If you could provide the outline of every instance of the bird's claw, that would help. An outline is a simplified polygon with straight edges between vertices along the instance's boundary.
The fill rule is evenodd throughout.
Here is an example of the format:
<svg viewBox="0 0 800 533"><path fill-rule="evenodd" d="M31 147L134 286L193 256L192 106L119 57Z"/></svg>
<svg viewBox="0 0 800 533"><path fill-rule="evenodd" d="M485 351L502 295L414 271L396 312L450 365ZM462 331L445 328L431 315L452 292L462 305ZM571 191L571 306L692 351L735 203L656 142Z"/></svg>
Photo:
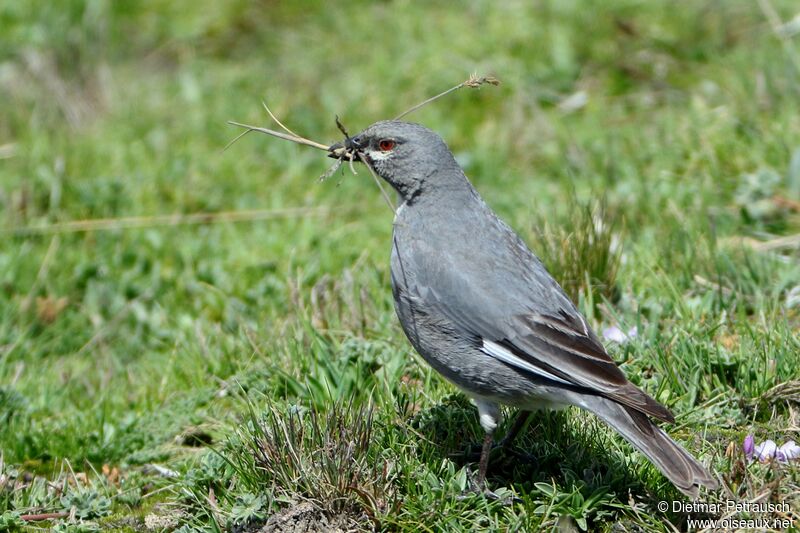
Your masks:
<svg viewBox="0 0 800 533"><path fill-rule="evenodd" d="M497 502L503 506L509 506L523 501L505 488L500 489L501 494L490 490L486 484L485 479L482 484L476 481L471 474L468 474L468 487L463 490L461 494L455 498L459 501L464 501L476 497L482 497L488 500Z"/></svg>

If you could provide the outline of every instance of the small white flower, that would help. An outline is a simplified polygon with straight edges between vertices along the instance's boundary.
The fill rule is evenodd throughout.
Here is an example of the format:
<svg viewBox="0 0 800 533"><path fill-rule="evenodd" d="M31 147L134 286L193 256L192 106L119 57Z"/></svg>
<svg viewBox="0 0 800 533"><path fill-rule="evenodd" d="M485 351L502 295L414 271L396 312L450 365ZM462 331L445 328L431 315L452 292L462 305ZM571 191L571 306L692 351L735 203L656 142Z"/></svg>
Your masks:
<svg viewBox="0 0 800 533"><path fill-rule="evenodd" d="M797 445L794 440L789 440L780 446L776 451L775 456L778 461L783 463L787 462L791 460L795 460L800 458L800 446Z"/></svg>
<svg viewBox="0 0 800 533"><path fill-rule="evenodd" d="M775 457L777 450L777 446L775 442L771 440L767 440L759 444L755 448L754 455L756 459L763 463L769 462Z"/></svg>
<svg viewBox="0 0 800 533"><path fill-rule="evenodd" d="M637 336L638 334L638 329L635 325L626 332L628 333L622 331L618 326L610 326L602 331L603 336L606 340L622 344Z"/></svg>

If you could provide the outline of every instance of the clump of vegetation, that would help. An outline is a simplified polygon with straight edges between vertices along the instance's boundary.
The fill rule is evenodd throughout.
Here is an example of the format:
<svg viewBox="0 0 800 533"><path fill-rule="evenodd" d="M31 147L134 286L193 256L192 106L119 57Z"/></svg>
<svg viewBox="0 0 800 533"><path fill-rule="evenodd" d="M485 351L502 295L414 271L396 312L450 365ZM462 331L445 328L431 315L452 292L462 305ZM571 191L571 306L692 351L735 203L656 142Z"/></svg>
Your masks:
<svg viewBox="0 0 800 533"><path fill-rule="evenodd" d="M61 497L60 502L64 509L80 519L98 518L110 514L111 500L106 496L100 493L95 488L84 488L69 491Z"/></svg>
<svg viewBox="0 0 800 533"><path fill-rule="evenodd" d="M311 502L330 517L345 515L357 527L362 528L367 524L377 523L394 503L390 465L375 448L372 439L374 410L370 407L356 408L350 404L336 403L325 413L295 408L281 409L272 405L261 418L252 418L240 438L245 446L236 450L230 458L245 485L254 489L269 490L277 508L288 503Z"/></svg>
<svg viewBox="0 0 800 533"><path fill-rule="evenodd" d="M604 202L593 202L582 204L573 196L566 209L567 215L555 222L544 220L535 227L532 245L546 267L574 301L585 300L592 311L605 300L616 301L619 295L617 279L621 258L621 224L618 217L611 213Z"/></svg>

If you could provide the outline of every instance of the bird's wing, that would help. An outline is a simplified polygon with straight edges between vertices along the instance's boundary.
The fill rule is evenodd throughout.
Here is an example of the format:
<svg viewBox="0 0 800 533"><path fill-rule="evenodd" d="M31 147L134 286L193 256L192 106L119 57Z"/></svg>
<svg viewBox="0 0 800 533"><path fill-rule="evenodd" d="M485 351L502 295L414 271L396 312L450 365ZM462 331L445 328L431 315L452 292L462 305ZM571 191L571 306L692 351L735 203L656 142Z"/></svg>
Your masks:
<svg viewBox="0 0 800 533"><path fill-rule="evenodd" d="M480 341L482 351L516 368L555 382L572 386L613 399L657 418L668 421L674 421L670 411L628 381L579 312L541 264L521 242L515 242L514 260L498 260L475 270L474 266L437 252L424 242L418 241L403 255L414 264L414 290L429 308L444 316L463 333ZM520 258L518 246L523 246L526 253Z"/></svg>

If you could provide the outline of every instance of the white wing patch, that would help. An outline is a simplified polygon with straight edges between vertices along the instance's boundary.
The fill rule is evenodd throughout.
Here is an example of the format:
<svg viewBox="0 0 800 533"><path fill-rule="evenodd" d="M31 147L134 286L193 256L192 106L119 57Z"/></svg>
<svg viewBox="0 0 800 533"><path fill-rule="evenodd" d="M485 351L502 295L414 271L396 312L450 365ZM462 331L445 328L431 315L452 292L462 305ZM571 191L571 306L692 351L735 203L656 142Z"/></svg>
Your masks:
<svg viewBox="0 0 800 533"><path fill-rule="evenodd" d="M497 359L510 365L533 373L541 377L568 385L572 384L540 368L533 365L517 356L512 352L506 348L490 340L483 339L481 350L485 353Z"/></svg>
<svg viewBox="0 0 800 533"><path fill-rule="evenodd" d="M398 217L399 217L406 206L406 201L403 201L397 208L395 212L395 216L394 219L396 221Z"/></svg>

